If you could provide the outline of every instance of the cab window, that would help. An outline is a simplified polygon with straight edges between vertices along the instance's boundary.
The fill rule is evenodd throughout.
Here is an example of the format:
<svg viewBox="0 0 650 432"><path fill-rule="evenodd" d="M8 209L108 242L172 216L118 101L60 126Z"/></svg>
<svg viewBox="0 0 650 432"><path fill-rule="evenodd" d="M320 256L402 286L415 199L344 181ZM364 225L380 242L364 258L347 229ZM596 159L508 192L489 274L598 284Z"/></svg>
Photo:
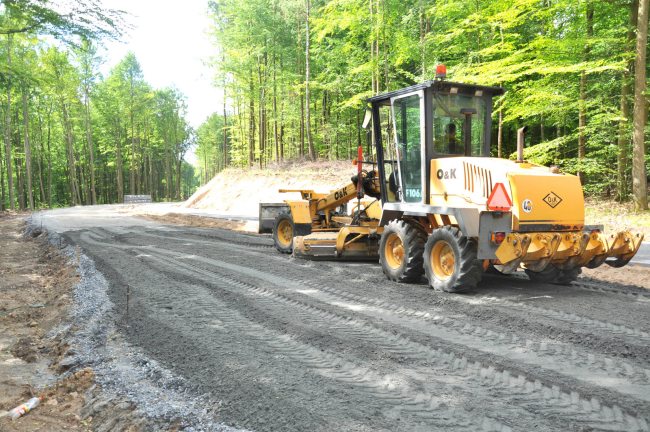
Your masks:
<svg viewBox="0 0 650 432"><path fill-rule="evenodd" d="M465 115L460 112L462 108L474 108L478 112L471 117L471 156L482 156L485 142L485 128L487 105L485 98L455 94L434 94L432 101L434 150L436 154L445 155L465 155L465 139L464 135L465 127Z"/></svg>

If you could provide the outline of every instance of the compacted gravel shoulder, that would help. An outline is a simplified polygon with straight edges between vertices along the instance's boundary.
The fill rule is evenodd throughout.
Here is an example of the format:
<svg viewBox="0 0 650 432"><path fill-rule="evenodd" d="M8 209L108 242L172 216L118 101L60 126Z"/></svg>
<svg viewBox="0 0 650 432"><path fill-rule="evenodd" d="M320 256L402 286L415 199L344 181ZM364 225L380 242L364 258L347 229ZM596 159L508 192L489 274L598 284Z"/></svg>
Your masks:
<svg viewBox="0 0 650 432"><path fill-rule="evenodd" d="M114 369L95 369L100 379L117 388L127 380L133 401L182 428L235 428L262 431L371 431L650 430L650 295L639 287L585 279L566 287L534 283L521 274L509 277L486 276L478 288L465 295L451 295L430 290L424 281L414 284L395 284L386 279L377 263L317 262L298 260L276 252L270 237L213 229L146 224L130 225L124 221L70 230L60 229L70 245L79 246L107 297L103 301L115 340L129 347L123 354L132 362L117 360ZM141 369L128 369L135 359L140 362ZM159 394L146 390L160 385ZM176 412L173 405L186 407Z"/></svg>

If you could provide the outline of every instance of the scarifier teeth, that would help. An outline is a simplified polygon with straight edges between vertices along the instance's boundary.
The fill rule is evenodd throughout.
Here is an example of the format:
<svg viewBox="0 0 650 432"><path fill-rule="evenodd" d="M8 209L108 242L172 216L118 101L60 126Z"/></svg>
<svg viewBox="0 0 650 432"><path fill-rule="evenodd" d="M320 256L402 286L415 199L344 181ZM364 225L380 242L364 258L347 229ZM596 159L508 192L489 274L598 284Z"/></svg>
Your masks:
<svg viewBox="0 0 650 432"><path fill-rule="evenodd" d="M551 261L560 268L582 267L588 265L592 268L599 266L608 258L623 260L627 262L636 254L644 237L644 233L634 233L627 231L611 234L606 234L599 232L586 233L579 231L560 234L552 232L544 232L527 234L521 233L511 233L497 250L496 254L502 264L521 262L534 269L536 264Z"/></svg>

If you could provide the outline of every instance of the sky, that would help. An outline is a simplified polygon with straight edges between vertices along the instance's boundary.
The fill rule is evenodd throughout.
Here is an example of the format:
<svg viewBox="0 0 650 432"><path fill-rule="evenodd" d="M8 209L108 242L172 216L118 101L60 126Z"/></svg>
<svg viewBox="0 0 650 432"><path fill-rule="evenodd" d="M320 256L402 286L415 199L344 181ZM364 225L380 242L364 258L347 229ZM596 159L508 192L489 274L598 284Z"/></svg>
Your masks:
<svg viewBox="0 0 650 432"><path fill-rule="evenodd" d="M211 83L213 74L210 68L203 65L203 60L207 60L215 51L204 32L211 22L205 15L207 8L207 0L185 0L181 2L166 0L103 0L104 7L124 11L132 15L126 18L135 27L123 38L122 42L111 42L106 44L106 49L103 54L107 61L101 68L102 74L107 75L112 67L119 63L130 50L134 53L142 68L145 81L155 88L162 88L174 84L187 98L188 113L187 118L190 124L196 128L213 112L219 110L223 102L223 91L213 87ZM190 150L184 159L191 163L195 163L194 153Z"/></svg>

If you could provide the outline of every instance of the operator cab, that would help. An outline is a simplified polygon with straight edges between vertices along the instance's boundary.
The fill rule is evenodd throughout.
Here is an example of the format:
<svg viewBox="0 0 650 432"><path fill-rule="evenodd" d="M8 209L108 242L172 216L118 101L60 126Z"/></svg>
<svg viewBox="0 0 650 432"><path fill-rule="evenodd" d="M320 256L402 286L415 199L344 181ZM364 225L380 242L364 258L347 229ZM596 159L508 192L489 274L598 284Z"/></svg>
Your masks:
<svg viewBox="0 0 650 432"><path fill-rule="evenodd" d="M386 187L382 187L382 203L395 202L428 204L430 169L432 159L450 157L467 156L490 157L492 98L505 93L503 88L474 85L436 80L369 98L372 107L373 133L379 178L384 179ZM443 78L447 76L438 73L437 77Z"/></svg>

